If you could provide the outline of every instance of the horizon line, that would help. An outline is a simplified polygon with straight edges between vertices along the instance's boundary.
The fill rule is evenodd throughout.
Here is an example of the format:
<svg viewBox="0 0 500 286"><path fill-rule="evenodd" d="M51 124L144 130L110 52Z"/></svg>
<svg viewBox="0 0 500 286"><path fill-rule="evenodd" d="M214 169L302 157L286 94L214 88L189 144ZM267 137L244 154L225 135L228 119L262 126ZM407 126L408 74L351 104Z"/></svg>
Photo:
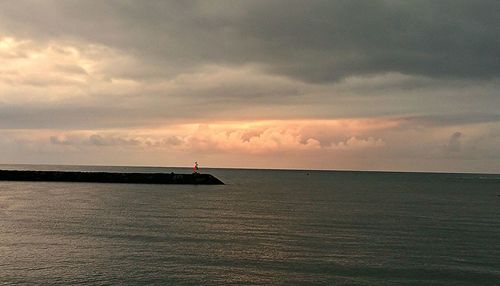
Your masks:
<svg viewBox="0 0 500 286"><path fill-rule="evenodd" d="M500 175L500 173L480 172L470 172L434 171L403 170L380 170L366 169L362 170L348 169L318 169L310 168L312 169L296 168L269 168L247 167L216 167L206 166L199 169L218 169L241 170L258 170L281 171L310 171L333 172L357 172L380 173L410 173L433 174L461 174L494 175ZM135 168L133 167L144 168L182 168L191 169L193 166L181 166L137 165L115 165L93 164L61 164L47 163L43 164L39 163L0 163L0 166L12 165L31 166L64 166L71 167L69 166L80 167L128 167Z"/></svg>

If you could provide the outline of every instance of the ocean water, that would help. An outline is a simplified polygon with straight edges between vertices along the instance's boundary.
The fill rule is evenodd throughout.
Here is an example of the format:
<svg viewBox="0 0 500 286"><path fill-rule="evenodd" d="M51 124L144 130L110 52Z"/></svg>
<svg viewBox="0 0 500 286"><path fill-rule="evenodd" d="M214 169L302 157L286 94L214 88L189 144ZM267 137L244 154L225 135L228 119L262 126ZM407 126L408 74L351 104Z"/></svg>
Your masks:
<svg viewBox="0 0 500 286"><path fill-rule="evenodd" d="M268 285L500 285L500 175L301 171L208 169L202 171L211 173L225 182L223 186L94 184L84 183L0 182L0 284L11 285ZM189 169L155 168L40 166L22 166L2 165L0 169L36 169L139 172L190 172Z"/></svg>

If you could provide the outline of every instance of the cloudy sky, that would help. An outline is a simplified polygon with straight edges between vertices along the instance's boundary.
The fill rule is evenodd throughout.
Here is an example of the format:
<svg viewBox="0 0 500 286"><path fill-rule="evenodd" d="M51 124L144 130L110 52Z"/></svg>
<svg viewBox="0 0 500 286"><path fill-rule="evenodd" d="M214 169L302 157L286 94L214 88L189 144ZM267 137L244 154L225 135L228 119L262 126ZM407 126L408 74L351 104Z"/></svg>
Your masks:
<svg viewBox="0 0 500 286"><path fill-rule="evenodd" d="M203 166L222 167L378 170L469 172L500 172L500 2L496 0L361 0L297 1L293 0L251 1L157 1L95 0L27 1L0 1L0 163L24 163L189 166L196 160Z"/></svg>

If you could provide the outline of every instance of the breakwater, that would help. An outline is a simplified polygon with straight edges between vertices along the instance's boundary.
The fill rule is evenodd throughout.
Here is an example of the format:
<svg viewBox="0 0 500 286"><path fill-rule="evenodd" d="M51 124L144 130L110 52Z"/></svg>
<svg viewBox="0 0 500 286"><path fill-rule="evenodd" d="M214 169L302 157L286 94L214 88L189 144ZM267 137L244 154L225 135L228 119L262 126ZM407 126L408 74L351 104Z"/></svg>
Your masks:
<svg viewBox="0 0 500 286"><path fill-rule="evenodd" d="M84 182L107 183L151 184L182 184L205 185L220 185L224 183L212 175L195 173L191 174L159 173L122 173L100 172L79 172L57 171L34 171L0 170L0 180L7 181L35 181L58 182Z"/></svg>

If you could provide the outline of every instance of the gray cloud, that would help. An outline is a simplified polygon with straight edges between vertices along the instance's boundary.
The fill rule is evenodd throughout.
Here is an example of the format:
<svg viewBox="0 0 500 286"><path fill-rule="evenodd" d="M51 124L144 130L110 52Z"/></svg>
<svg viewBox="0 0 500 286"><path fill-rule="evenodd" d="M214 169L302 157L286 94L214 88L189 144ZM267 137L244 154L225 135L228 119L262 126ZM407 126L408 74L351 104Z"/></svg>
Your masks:
<svg viewBox="0 0 500 286"><path fill-rule="evenodd" d="M1 2L0 21L4 27L4 32L14 32L31 37L73 39L104 44L137 55L147 65L153 66L151 75L170 74L191 69L197 65L210 63L234 65L253 63L259 64L268 71L314 82L334 81L349 76L389 72L450 78L492 78L500 75L500 61L497 53L500 49L499 26L500 3L495 0L472 1L460 0L433 1L427 0L402 1L382 0L349 1L285 1L42 1L19 1Z"/></svg>
<svg viewBox="0 0 500 286"><path fill-rule="evenodd" d="M89 136L88 140L90 144L98 146L135 146L141 144L141 142L135 139L128 139L117 137L104 137L100 135L96 134L92 134L94 135Z"/></svg>
<svg viewBox="0 0 500 286"><path fill-rule="evenodd" d="M66 145L68 146L73 144L70 140L59 138L56 136L50 136L49 140L51 144L56 145Z"/></svg>
<svg viewBox="0 0 500 286"><path fill-rule="evenodd" d="M458 132L454 132L450 137L446 146L445 145L445 150L450 153L453 153L460 152L461 148L461 139L463 135L462 133L457 131Z"/></svg>
<svg viewBox="0 0 500 286"><path fill-rule="evenodd" d="M49 139L50 144L54 145L67 146L91 146L102 147L125 146L138 146L144 143L138 139L132 138L126 138L118 136L96 134L92 134L88 136L83 136L73 135L66 137L50 136Z"/></svg>
<svg viewBox="0 0 500 286"><path fill-rule="evenodd" d="M474 124L492 123L496 124L500 123L500 115L496 113L472 113L453 115L449 114L445 115L432 115L424 116L404 117L400 118L406 123L402 124L402 128L421 127L437 127L454 126Z"/></svg>

